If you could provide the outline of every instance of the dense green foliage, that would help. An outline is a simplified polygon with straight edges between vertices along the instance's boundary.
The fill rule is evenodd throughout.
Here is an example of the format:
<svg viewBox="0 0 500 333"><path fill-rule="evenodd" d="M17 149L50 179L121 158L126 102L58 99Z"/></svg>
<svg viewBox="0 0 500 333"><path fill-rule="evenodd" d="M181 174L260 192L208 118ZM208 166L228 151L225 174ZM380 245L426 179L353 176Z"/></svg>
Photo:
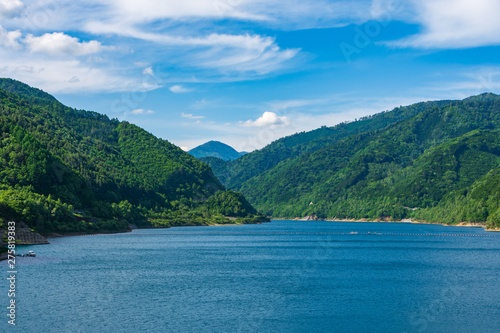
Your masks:
<svg viewBox="0 0 500 333"><path fill-rule="evenodd" d="M202 224L231 220L223 217L224 212L235 212L234 217L245 217L251 220L262 218L243 197L234 195L230 192L220 200L224 188L208 166L167 141L158 139L137 126L93 112L72 109L61 104L56 99L42 91L10 79L0 79L0 215L1 223L8 219L26 222L41 233L58 232L85 232L126 230L132 221L142 226L155 225L151 221L162 221L163 225L190 224Z"/></svg>
<svg viewBox="0 0 500 333"><path fill-rule="evenodd" d="M484 94L461 101L450 101L423 103L397 109L354 122L298 135L280 140L261 150L225 164L214 160L208 162L219 177L228 187L240 190L253 205L268 214L277 217L293 217L309 215L316 215L321 218L386 219L399 220L407 218L446 223L471 222L487 222L492 226L499 226L500 189L498 185L500 158L500 97L492 94ZM283 155L264 168L262 162L275 150ZM244 176L240 169L244 164L248 170ZM298 142L287 147L284 142Z"/></svg>
<svg viewBox="0 0 500 333"><path fill-rule="evenodd" d="M245 152L239 152L230 146L218 141L211 141L196 147L187 152L197 158L211 157L215 157L221 159L225 161L234 160L246 154Z"/></svg>
<svg viewBox="0 0 500 333"><path fill-rule="evenodd" d="M75 209L72 205L62 202L61 199L54 200L50 194L46 196L35 193L33 187L18 188L10 188L1 184L0 191L0 229L4 228L7 220L19 221L23 221L36 230L45 233L72 233L77 232L82 233L124 231L129 230L128 221L121 219L96 219L89 216L85 217L74 213Z"/></svg>
<svg viewBox="0 0 500 333"><path fill-rule="evenodd" d="M309 132L301 132L275 141L262 149L243 156L237 160L228 162L223 165L215 159L211 158L202 159L203 161L210 165L217 176L223 183L226 187L238 190L242 187L243 183L252 178L266 171L271 169L283 161L295 158L303 154L312 153L328 145L333 144L345 138L355 134L378 130L386 127L391 124L399 122L410 118L423 110L434 107L445 106L453 101L438 101L432 102L418 103L410 106L397 108L391 112L383 112L377 115L364 117L355 122L346 122L330 128L325 126Z"/></svg>

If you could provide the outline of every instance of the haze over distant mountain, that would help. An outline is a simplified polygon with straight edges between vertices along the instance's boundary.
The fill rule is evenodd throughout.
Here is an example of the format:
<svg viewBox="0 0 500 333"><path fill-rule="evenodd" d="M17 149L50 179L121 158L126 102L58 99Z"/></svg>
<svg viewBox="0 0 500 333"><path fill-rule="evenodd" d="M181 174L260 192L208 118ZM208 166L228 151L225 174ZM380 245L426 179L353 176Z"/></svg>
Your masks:
<svg viewBox="0 0 500 333"><path fill-rule="evenodd" d="M225 161L229 161L234 160L248 153L245 152L239 152L230 146L221 142L217 141L210 141L187 151L192 155L197 158L211 157L215 157L221 159Z"/></svg>

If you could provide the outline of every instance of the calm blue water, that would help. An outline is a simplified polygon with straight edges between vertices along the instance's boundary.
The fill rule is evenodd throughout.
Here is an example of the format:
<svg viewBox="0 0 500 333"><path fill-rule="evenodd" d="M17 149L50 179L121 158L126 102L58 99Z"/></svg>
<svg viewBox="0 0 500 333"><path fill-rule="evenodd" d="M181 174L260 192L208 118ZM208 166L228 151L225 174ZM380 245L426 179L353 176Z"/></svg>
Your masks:
<svg viewBox="0 0 500 333"><path fill-rule="evenodd" d="M0 332L288 332L500 332L500 237L470 237L445 235L457 234L487 236L492 234L480 229L411 224L275 221L269 224L219 227L200 227L148 230L139 230L126 234L50 239L51 245L22 247L22 253L32 249L37 253L37 258L17 258L17 318L15 329L7 324L6 309L1 315ZM2 278L0 293L1 309L7 306L7 280ZM0 264L3 276L7 276L6 261ZM346 233L357 230L357 235L321 234L326 233ZM383 235L362 235L367 232L377 232ZM390 235L396 233L406 233L418 235Z"/></svg>

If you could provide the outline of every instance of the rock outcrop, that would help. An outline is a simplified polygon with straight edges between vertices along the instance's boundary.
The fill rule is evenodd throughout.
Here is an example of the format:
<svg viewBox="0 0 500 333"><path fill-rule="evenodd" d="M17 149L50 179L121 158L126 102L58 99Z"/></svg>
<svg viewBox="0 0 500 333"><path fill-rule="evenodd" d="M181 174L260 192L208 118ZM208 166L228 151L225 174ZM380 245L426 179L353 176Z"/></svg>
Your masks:
<svg viewBox="0 0 500 333"><path fill-rule="evenodd" d="M23 222L16 222L16 233L15 237L17 245L30 245L49 244L46 238L39 234L31 230L31 228ZM3 235L1 242L5 245L5 239L7 235L7 230L1 230L1 234Z"/></svg>

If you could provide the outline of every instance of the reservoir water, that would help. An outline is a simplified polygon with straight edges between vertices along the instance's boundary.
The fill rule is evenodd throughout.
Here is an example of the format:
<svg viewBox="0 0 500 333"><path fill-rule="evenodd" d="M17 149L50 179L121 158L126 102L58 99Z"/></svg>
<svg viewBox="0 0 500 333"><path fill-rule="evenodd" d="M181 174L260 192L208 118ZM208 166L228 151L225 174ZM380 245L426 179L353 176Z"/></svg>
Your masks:
<svg viewBox="0 0 500 333"><path fill-rule="evenodd" d="M230 332L500 332L500 235L475 228L395 223L371 223L275 221L260 225L135 230L126 234L52 238L50 245L17 247L19 252L36 251L37 258L17 258L16 293L16 327L7 324L8 288L6 260L0 263L3 278L0 284L0 303L2 310L0 332Z"/></svg>

